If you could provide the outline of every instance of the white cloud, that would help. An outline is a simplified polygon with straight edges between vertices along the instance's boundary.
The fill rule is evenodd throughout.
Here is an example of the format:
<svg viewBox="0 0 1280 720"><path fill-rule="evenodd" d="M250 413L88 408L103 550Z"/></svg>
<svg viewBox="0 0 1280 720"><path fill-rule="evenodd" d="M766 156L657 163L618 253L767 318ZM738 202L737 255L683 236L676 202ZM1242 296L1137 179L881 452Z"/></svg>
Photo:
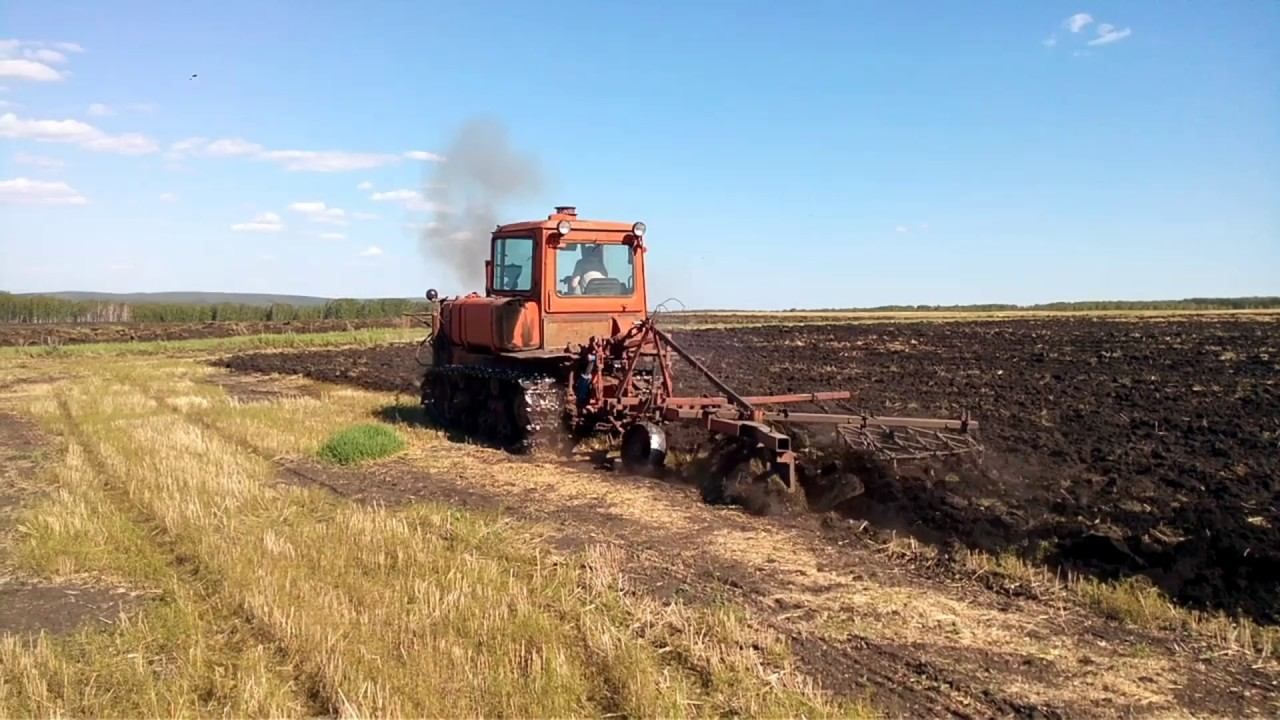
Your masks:
<svg viewBox="0 0 1280 720"><path fill-rule="evenodd" d="M1078 33L1085 27L1094 21L1093 17L1086 13L1076 13L1063 21L1063 26L1073 33Z"/></svg>
<svg viewBox="0 0 1280 720"><path fill-rule="evenodd" d="M0 59L0 78L8 78L38 82L49 82L61 80L63 76L59 71L45 64L27 59Z"/></svg>
<svg viewBox="0 0 1280 720"><path fill-rule="evenodd" d="M407 189L394 190L374 193L369 198L377 202L392 202L400 204L407 209L413 211L431 211L437 209L436 205L428 200L418 191Z"/></svg>
<svg viewBox="0 0 1280 720"><path fill-rule="evenodd" d="M358 190L365 191L371 190L373 187L373 183L369 181L363 181L356 186Z"/></svg>
<svg viewBox="0 0 1280 720"><path fill-rule="evenodd" d="M82 146L88 149L126 155L140 155L153 153L158 150L157 144L149 138L136 132L114 136L103 135L84 142Z"/></svg>
<svg viewBox="0 0 1280 720"><path fill-rule="evenodd" d="M99 103L94 103L89 105L88 110L89 115L98 117L107 116L114 114L114 110L105 104Z"/></svg>
<svg viewBox="0 0 1280 720"><path fill-rule="evenodd" d="M1110 44L1122 40L1131 35L1131 28L1126 28L1121 30L1110 24L1102 23L1097 28L1098 37L1088 42L1088 45L1093 46Z"/></svg>
<svg viewBox="0 0 1280 720"><path fill-rule="evenodd" d="M213 141L204 148L204 152L211 156L233 156L256 155L262 152L263 146L238 138L227 138Z"/></svg>
<svg viewBox="0 0 1280 720"><path fill-rule="evenodd" d="M141 113L151 113L156 112L159 108L159 104L152 102L141 102L139 103L131 103L125 106L126 109L132 112Z"/></svg>
<svg viewBox="0 0 1280 720"><path fill-rule="evenodd" d="M293 150L273 150L241 138L226 138L211 141L203 137L190 137L171 144L167 157L171 160L181 160L189 156L220 157L238 156L273 162L290 171L315 172L337 172L353 170L370 169L400 162L400 156L384 153L364 153L333 150L327 151ZM372 183L366 181L358 185L360 189L372 189Z"/></svg>
<svg viewBox="0 0 1280 720"><path fill-rule="evenodd" d="M362 212L357 211L351 214L352 219L357 220L375 220L380 219L378 215L374 213Z"/></svg>
<svg viewBox="0 0 1280 720"><path fill-rule="evenodd" d="M159 199L163 202L169 203L176 202L177 197L174 193L168 192L159 194Z"/></svg>
<svg viewBox="0 0 1280 720"><path fill-rule="evenodd" d="M24 152L19 152L14 155L14 163L35 167L48 170L58 169L64 166L64 162L60 159L26 153Z"/></svg>
<svg viewBox="0 0 1280 720"><path fill-rule="evenodd" d="M110 135L87 123L76 120L22 120L12 113L0 114L0 137L34 140L39 142L72 143L91 150L130 155L148 154L157 150L157 145L149 137L134 133L119 135Z"/></svg>
<svg viewBox="0 0 1280 720"><path fill-rule="evenodd" d="M896 225L895 231L900 234L906 234L910 232L909 228L905 225Z"/></svg>
<svg viewBox="0 0 1280 720"><path fill-rule="evenodd" d="M320 239L331 240L343 240L347 237L345 234L338 232L326 232L319 235Z"/></svg>
<svg viewBox="0 0 1280 720"><path fill-rule="evenodd" d="M396 162L398 158L394 155L374 153L358 153L339 151L276 150L264 152L261 157L280 164L287 170L294 171L323 172L335 172L375 168Z"/></svg>
<svg viewBox="0 0 1280 720"><path fill-rule="evenodd" d="M433 162L440 162L444 161L444 157L434 153L416 150L414 151L409 151L404 153L404 157L415 160Z"/></svg>
<svg viewBox="0 0 1280 720"><path fill-rule="evenodd" d="M249 222L234 224L231 226L231 230L237 232L264 232L273 233L283 231L285 227L280 216L272 212L265 212L255 215Z"/></svg>
<svg viewBox="0 0 1280 720"><path fill-rule="evenodd" d="M87 203L87 199L77 191L66 183L35 180L21 177L15 179L0 181L0 203L31 205L83 205Z"/></svg>
<svg viewBox="0 0 1280 720"><path fill-rule="evenodd" d="M28 48L23 50L23 57L32 60L43 63L54 64L61 64L67 62L66 56L62 53L58 51L46 48Z"/></svg>
<svg viewBox="0 0 1280 720"><path fill-rule="evenodd" d="M374 257L383 255L383 251L380 247L372 245L359 253L359 256L364 257Z"/></svg>
<svg viewBox="0 0 1280 720"><path fill-rule="evenodd" d="M329 207L322 201L306 201L304 202L296 202L289 205L289 209L305 216L311 221L342 225L346 225L345 212L342 208Z"/></svg>
<svg viewBox="0 0 1280 720"><path fill-rule="evenodd" d="M37 82L52 82L62 80L65 73L51 66L68 63L67 52L83 52L83 48L73 43L52 43L36 40L9 39L0 41L0 77Z"/></svg>

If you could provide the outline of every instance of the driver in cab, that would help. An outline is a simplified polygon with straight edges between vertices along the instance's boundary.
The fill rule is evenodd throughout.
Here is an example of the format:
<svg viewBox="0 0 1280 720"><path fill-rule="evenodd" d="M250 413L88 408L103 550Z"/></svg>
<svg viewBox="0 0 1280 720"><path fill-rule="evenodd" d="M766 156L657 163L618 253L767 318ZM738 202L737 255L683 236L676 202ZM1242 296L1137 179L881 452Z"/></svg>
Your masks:
<svg viewBox="0 0 1280 720"><path fill-rule="evenodd" d="M603 247L599 245L581 245L581 258L575 264L572 274L566 280L568 287L568 294L575 295L583 294L589 282L595 279L608 277L608 273L603 261Z"/></svg>

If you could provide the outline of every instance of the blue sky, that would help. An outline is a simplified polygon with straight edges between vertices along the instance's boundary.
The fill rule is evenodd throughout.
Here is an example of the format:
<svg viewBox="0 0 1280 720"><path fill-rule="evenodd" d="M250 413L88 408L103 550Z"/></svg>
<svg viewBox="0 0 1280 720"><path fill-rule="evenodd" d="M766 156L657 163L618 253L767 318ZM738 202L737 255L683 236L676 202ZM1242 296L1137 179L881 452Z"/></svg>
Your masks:
<svg viewBox="0 0 1280 720"><path fill-rule="evenodd" d="M583 216L648 223L651 298L677 297L690 307L799 307L1280 294L1280 3L834 2L258 3L48 2L2 1L0 15L0 288L18 291L85 289L114 291L215 290L350 296L418 296L428 286L455 293L475 284L420 248L421 227L432 221L430 183L458 128L477 116L502 123L514 150L536 159L543 182L500 208L506 221L542 217L556 204L575 204Z"/></svg>

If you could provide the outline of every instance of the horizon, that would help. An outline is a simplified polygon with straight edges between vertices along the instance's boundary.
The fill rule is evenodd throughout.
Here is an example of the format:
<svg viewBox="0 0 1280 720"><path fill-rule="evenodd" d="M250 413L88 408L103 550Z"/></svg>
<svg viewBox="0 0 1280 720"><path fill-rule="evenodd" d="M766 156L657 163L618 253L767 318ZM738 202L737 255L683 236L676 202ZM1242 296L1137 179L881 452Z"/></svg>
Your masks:
<svg viewBox="0 0 1280 720"><path fill-rule="evenodd" d="M995 301L983 303L901 303L876 305L807 307L795 306L764 310L723 306L691 307L663 310L676 313L735 312L812 312L835 311L871 311L883 309L915 307L944 309L989 306L1001 306L1017 308L1033 308L1046 305L1099 304L1152 304L1197 302L1280 301L1280 295L1241 295L1237 296L1196 296L1157 298L1096 298L1051 300L1037 303L1016 303ZM426 302L424 297L400 296L326 296L283 293L237 291L169 290L130 292L116 292L85 290L37 291L30 292L1 290L0 294L23 296L92 295L96 296L189 295L257 296L331 301L348 300L365 301L388 300L402 300ZM175 301L175 304L216 304L211 302ZM97 297L82 300L82 302L107 302ZM136 301L132 304L148 304ZM655 307L663 303L654 303Z"/></svg>
<svg viewBox="0 0 1280 720"><path fill-rule="evenodd" d="M1280 5L1253 3L1181 7L1151 1L1103 8L1078 3L905 7L821 3L788 9L761 2L611 6L562 1L554 6L560 43L528 50L530 28L546 27L547 8L437 6L226 3L208 10L129 1L104 16L87 3L14 2L1 11L8 37L0 40L0 285L16 292L214 292L360 298L420 298L428 287L452 295L481 290L483 238L452 222L481 206L505 223L544 217L554 205L576 205L584 218L647 222L649 295L654 304L674 296L690 307L767 309L1076 302L1143 302L1280 295L1280 178L1280 96L1275 95ZM424 233L439 251L421 252ZM485 118L485 134L467 136Z"/></svg>

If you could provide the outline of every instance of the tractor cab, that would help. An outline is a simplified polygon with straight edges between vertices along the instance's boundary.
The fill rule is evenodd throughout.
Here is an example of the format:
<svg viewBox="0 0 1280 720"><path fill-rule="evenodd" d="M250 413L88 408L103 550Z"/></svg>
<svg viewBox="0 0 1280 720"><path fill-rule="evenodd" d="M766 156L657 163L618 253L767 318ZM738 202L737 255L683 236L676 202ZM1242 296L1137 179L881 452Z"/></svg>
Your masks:
<svg viewBox="0 0 1280 720"><path fill-rule="evenodd" d="M497 226L490 239L489 258L485 263L485 296L474 295L446 301L441 307L441 328L447 341L470 353L563 353L569 346L586 344L592 337L608 337L647 317L644 264L645 224L580 219L574 207L560 206L544 220L520 222Z"/></svg>

